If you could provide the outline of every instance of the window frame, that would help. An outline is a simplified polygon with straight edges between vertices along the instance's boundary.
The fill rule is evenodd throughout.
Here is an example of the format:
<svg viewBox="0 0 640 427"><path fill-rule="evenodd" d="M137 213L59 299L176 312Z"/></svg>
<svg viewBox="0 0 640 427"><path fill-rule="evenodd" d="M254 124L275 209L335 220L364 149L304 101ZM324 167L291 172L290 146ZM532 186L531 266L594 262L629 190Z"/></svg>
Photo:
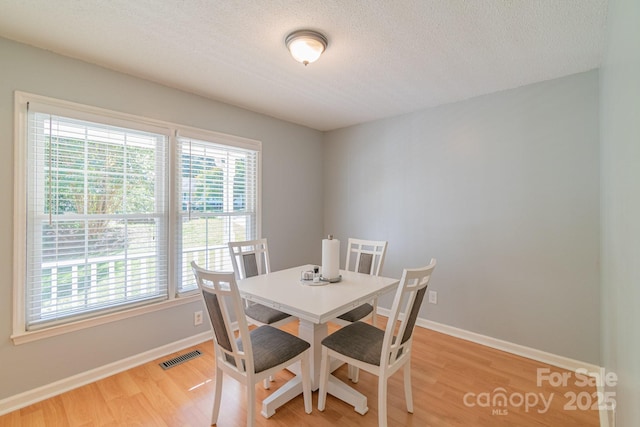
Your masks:
<svg viewBox="0 0 640 427"><path fill-rule="evenodd" d="M179 163L177 156L177 138L185 136L231 147L256 151L256 163L255 188L256 193L255 226L256 238L261 236L261 198L262 145L261 141L221 133L82 104L15 90L14 103L14 238L13 287L13 331L11 338L16 345L116 321L197 301L200 297L197 291L179 293L177 284L179 255L176 243L179 238L176 222L178 217L181 198L176 186ZM86 318L78 318L62 324L54 324L35 330L28 331L26 327L26 284L28 248L27 240L27 190L29 169L28 158L29 143L27 131L28 121L27 104L45 106L49 112L61 111L61 115L72 110L76 119L95 121L97 116L100 123L131 128L134 123L134 129L157 132L161 130L167 138L165 157L167 209L165 215L165 228L167 235L164 248L167 258L167 299L153 302L117 311L105 312Z"/></svg>
<svg viewBox="0 0 640 427"><path fill-rule="evenodd" d="M244 240L253 240L261 237L260 230L260 173L261 151L255 149L254 141L193 128L182 127L175 135L175 143L172 148L174 155L178 156L178 151L182 145L179 139L190 139L201 145L200 143L211 144L212 149L219 147L233 147L232 151L238 152L246 150L255 152L254 166L256 181L253 187L256 194L255 205L255 219L252 230L256 234ZM194 293L198 293L197 288L183 290L178 284L182 277L178 261L172 263L176 268L174 275L176 282L176 295L188 295ZM182 191L177 186L182 171L181 162L178 158L173 162L175 182L174 180L174 195ZM181 203L174 204L175 219L171 223L177 228L182 228L182 220L185 216L181 209ZM237 214L232 209L228 211L223 211L219 213L209 213L202 216L220 216L226 218L231 218L235 216L248 216L242 213ZM182 229L170 235L176 238L175 244L182 249L183 242L177 240L183 237ZM197 260L202 268L211 268ZM174 256L179 257L179 251L173 251ZM232 183L225 181L225 185L229 187ZM231 259L228 266L232 270ZM187 217L191 216L190 211ZM186 253L183 248L182 253Z"/></svg>

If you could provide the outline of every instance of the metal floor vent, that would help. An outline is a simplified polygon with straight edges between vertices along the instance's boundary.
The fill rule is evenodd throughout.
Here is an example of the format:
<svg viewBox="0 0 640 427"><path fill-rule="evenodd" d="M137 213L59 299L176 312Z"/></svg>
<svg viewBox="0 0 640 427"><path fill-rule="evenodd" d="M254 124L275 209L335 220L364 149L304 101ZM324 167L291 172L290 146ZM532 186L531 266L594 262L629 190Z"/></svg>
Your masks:
<svg viewBox="0 0 640 427"><path fill-rule="evenodd" d="M164 362L160 363L160 365L164 370L168 369L195 358L200 356L203 354L199 350L195 350L168 360Z"/></svg>

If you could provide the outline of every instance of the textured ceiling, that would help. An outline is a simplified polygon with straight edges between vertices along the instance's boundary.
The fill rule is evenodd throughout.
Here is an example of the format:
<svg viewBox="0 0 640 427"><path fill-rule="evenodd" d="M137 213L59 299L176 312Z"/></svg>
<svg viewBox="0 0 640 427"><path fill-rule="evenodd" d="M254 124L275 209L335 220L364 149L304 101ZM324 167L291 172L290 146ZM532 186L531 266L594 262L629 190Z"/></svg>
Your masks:
<svg viewBox="0 0 640 427"><path fill-rule="evenodd" d="M0 36L52 51L319 130L329 130L404 113L596 68L600 65L604 41L607 0L217 0L0 0ZM283 43L288 32L304 28L320 30L329 38L329 47L318 61L306 67L291 58Z"/></svg>

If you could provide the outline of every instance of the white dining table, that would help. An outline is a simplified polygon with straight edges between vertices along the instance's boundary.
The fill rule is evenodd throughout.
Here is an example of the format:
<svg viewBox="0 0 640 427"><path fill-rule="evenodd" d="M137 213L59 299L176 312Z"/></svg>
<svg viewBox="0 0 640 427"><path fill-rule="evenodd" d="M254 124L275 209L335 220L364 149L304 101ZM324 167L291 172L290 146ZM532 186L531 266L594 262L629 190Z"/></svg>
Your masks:
<svg viewBox="0 0 640 427"><path fill-rule="evenodd" d="M312 390L318 390L321 359L321 342L328 334L328 322L338 316L385 293L395 290L399 282L398 279L340 270L341 281L334 283L324 283L318 284L301 280L301 272L313 269L312 264L296 267L239 280L238 287L243 298L274 308L299 318L298 336L311 344L311 368ZM302 393L301 375L297 375L263 401L262 415L268 418L274 414L277 408ZM352 405L357 413L365 414L368 410L366 397L332 375L329 375L328 393Z"/></svg>

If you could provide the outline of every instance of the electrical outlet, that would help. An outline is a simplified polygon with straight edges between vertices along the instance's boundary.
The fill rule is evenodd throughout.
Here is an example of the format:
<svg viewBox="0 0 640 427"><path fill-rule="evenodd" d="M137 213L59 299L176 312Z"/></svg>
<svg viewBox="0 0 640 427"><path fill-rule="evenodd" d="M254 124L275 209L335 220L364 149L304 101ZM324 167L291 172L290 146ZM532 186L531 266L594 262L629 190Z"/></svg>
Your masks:
<svg viewBox="0 0 640 427"><path fill-rule="evenodd" d="M198 311L194 312L194 327L203 323L203 312L201 311Z"/></svg>
<svg viewBox="0 0 640 427"><path fill-rule="evenodd" d="M430 290L429 292L428 290L428 302L432 304L437 304L437 291Z"/></svg>

